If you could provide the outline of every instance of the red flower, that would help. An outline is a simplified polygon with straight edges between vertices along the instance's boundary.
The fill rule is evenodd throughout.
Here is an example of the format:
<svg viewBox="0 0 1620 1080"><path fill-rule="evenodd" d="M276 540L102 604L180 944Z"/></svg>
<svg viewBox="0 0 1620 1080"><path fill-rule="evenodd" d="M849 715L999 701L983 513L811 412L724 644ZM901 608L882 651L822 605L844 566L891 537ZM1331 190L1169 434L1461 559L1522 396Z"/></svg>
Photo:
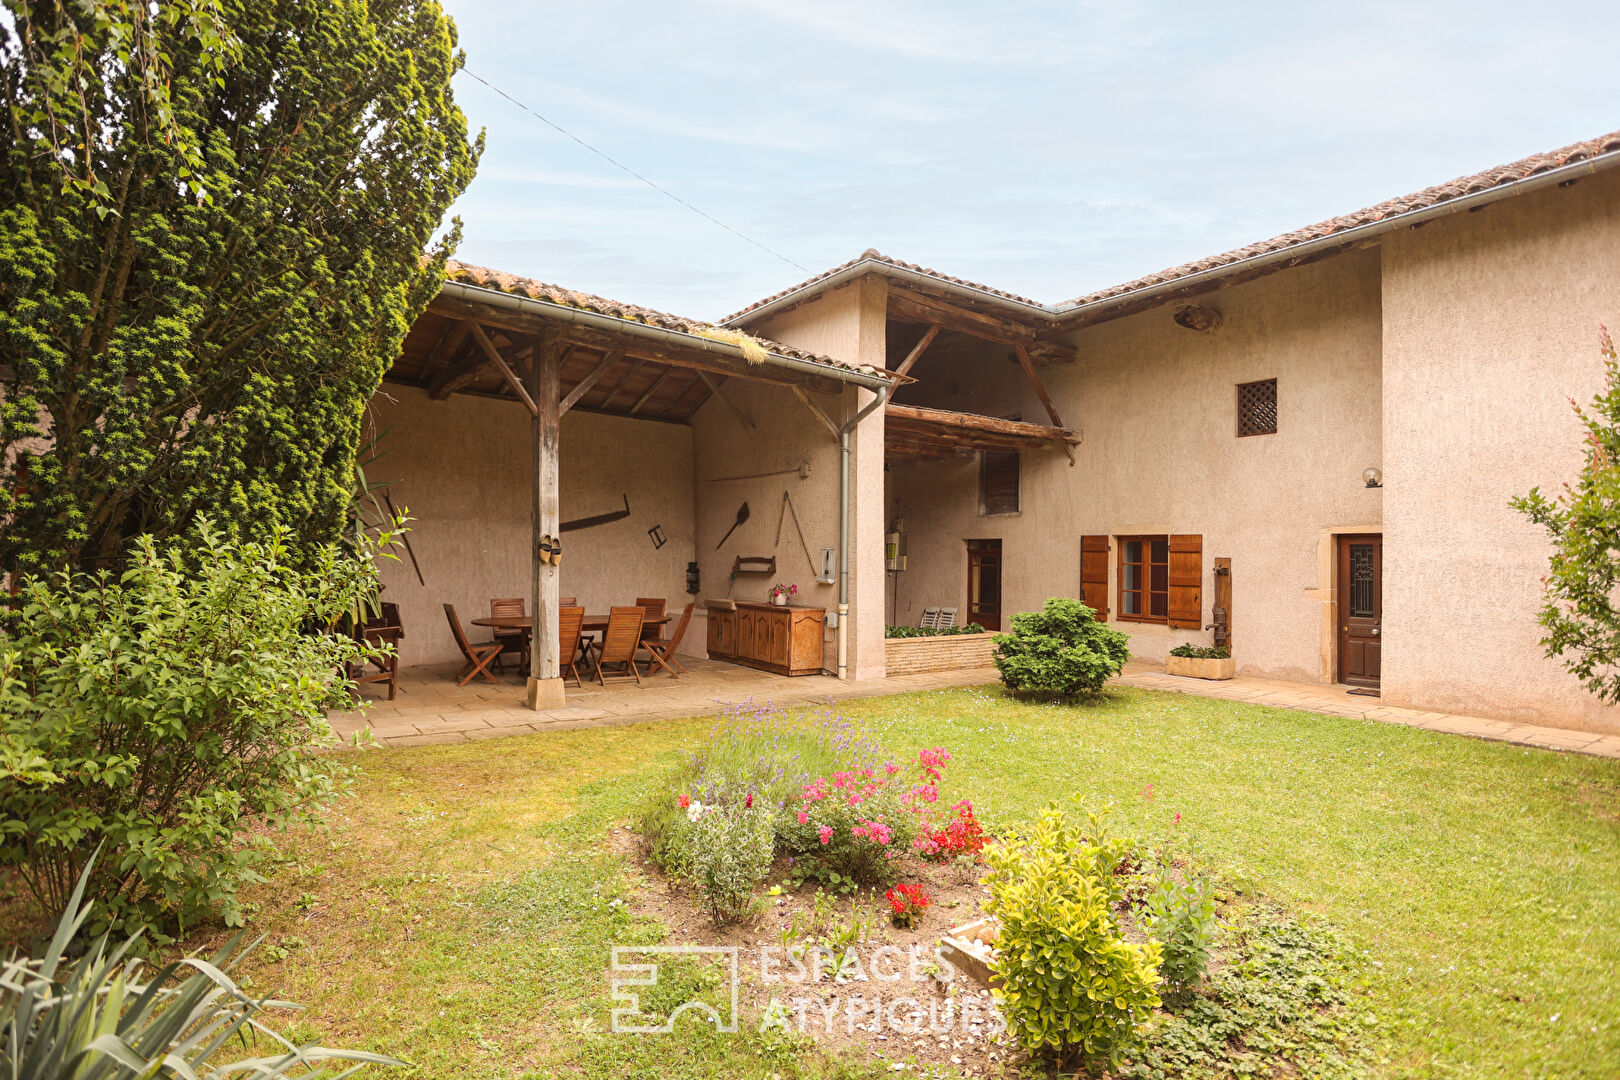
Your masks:
<svg viewBox="0 0 1620 1080"><path fill-rule="evenodd" d="M750 792L745 799L745 808L751 808L753 801L753 793Z"/></svg>
<svg viewBox="0 0 1620 1080"><path fill-rule="evenodd" d="M683 793L678 796L678 803L681 809L686 809L690 806L691 798L688 794Z"/></svg>

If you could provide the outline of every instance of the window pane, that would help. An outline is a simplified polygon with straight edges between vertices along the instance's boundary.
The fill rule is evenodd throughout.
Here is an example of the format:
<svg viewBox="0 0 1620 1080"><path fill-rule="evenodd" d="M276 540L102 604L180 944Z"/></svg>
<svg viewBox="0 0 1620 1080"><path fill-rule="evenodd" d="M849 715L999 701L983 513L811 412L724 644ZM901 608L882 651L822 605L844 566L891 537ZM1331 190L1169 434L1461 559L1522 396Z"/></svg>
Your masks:
<svg viewBox="0 0 1620 1080"><path fill-rule="evenodd" d="M1168 583L1168 569L1166 564L1160 563L1154 563L1151 567L1150 578L1152 591L1161 593L1167 591Z"/></svg>
<svg viewBox="0 0 1620 1080"><path fill-rule="evenodd" d="M1157 617L1167 616L1167 594L1163 592L1154 592L1150 594L1150 614Z"/></svg>
<svg viewBox="0 0 1620 1080"><path fill-rule="evenodd" d="M1142 567L1128 563L1123 568L1123 588L1129 592L1139 592L1142 588Z"/></svg>
<svg viewBox="0 0 1620 1080"><path fill-rule="evenodd" d="M1142 563L1142 545L1141 541L1135 540L1125 541L1124 550L1124 561L1127 563Z"/></svg>
<svg viewBox="0 0 1620 1080"><path fill-rule="evenodd" d="M1126 614L1141 614L1141 594L1137 592L1127 592L1123 594L1122 601L1123 609Z"/></svg>
<svg viewBox="0 0 1620 1080"><path fill-rule="evenodd" d="M1168 543L1167 539L1156 539L1151 542L1151 561L1154 563L1167 563L1168 559Z"/></svg>
<svg viewBox="0 0 1620 1080"><path fill-rule="evenodd" d="M1374 550L1372 545L1352 544L1350 548L1350 561L1351 577L1349 601L1350 615L1357 618L1370 618L1374 616Z"/></svg>

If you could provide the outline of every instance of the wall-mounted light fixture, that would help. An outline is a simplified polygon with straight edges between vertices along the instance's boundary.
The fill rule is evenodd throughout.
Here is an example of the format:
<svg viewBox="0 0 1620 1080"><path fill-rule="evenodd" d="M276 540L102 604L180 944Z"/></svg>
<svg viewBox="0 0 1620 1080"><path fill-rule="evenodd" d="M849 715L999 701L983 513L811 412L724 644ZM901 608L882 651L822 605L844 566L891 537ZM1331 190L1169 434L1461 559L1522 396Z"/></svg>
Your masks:
<svg viewBox="0 0 1620 1080"><path fill-rule="evenodd" d="M1380 488L1383 486L1381 481L1382 477L1381 470L1376 467L1369 467L1363 472L1362 477L1367 488Z"/></svg>

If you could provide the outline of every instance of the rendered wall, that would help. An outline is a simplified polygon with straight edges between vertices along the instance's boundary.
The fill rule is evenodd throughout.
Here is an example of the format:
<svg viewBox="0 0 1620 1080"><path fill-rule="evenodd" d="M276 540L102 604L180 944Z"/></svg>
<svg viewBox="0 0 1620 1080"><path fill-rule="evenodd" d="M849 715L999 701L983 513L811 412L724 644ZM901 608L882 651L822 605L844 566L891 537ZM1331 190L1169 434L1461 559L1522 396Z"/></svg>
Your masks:
<svg viewBox="0 0 1620 1080"><path fill-rule="evenodd" d="M419 584L408 562L384 564L385 599L399 603L407 635L400 648L402 665L460 661L441 605L454 602L470 640L489 640L489 631L469 624L471 619L488 615L491 597L529 596L531 567L531 421L519 403L460 395L436 402L418 389L386 384L371 403L388 452L371 471L371 479L395 481L390 497L414 516L410 536L426 585ZM562 595L575 596L593 615L641 596L663 596L675 612L686 602L685 569L694 552L693 430L683 426L572 411L562 419L560 477L562 518L568 520L622 509L627 494L632 515L626 520L564 534L564 560L560 569ZM646 530L660 524L668 543L656 551ZM701 634L691 629L681 651L701 650Z"/></svg>
<svg viewBox="0 0 1620 1080"><path fill-rule="evenodd" d="M1599 705L1556 662L1543 658L1536 616L1549 551L1542 532L1508 507L1508 499L1537 485L1550 494L1575 475L1581 463L1579 428L1568 399L1585 402L1601 387L1603 369L1595 344L1600 322L1620 323L1620 178L1611 173L1581 180L1573 187L1533 193L1389 236L1384 249L1384 404L1387 541L1385 555L1383 697L1393 704L1620 733L1620 710Z"/></svg>
<svg viewBox="0 0 1620 1080"><path fill-rule="evenodd" d="M883 535L885 525L882 409L876 409L856 427L852 437L851 488L850 617L847 631L850 654L849 677L878 678L885 673ZM886 316L886 284L880 277L868 276L852 284L830 292L809 303L749 328L762 336L849 362L879 368L885 367ZM836 446L826 428L799 406L804 432L799 442L833 447L833 500L830 504L832 535L837 536ZM874 399L869 391L846 390L831 417L841 425ZM826 607L836 610L835 592Z"/></svg>
<svg viewBox="0 0 1620 1080"><path fill-rule="evenodd" d="M1078 362L1041 370L1064 422L1085 435L1072 467L1060 449L1026 452L1022 461L1020 514L988 517L978 514L976 462L899 464L888 473L889 514L905 519L910 569L895 576L895 621L914 624L927 605L966 605L966 539L1002 539L1004 627L1011 612L1035 609L1049 596L1079 597L1080 536L1087 534L1202 534L1205 618L1213 597L1213 559L1232 558L1234 652L1240 672L1311 681L1324 679L1324 616L1332 594L1318 561L1325 529L1380 528L1380 492L1363 487L1362 470L1381 463L1379 255L1362 250L1229 288L1200 300L1225 315L1220 329L1204 334L1178 327L1165 307L1077 331ZM1001 350L988 354L979 371L932 371L926 355L911 372L921 380L961 384L954 400L917 388L943 407L989 412L1019 411L1024 418L1045 422L1045 412L1018 368L1005 362ZM1235 384L1276 377L1279 384L1279 432L1268 436L1236 438ZM1134 654L1157 661L1181 641L1207 642L1210 634L1118 620L1117 582L1110 581L1112 624L1131 634ZM1111 575L1117 576L1117 541L1110 553Z"/></svg>

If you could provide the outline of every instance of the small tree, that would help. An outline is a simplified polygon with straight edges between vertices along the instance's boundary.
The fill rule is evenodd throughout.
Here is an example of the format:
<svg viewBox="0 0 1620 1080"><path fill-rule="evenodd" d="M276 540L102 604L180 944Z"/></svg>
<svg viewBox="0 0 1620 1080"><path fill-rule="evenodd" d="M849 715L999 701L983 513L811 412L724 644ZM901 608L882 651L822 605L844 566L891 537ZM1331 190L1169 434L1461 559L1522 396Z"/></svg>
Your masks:
<svg viewBox="0 0 1620 1080"><path fill-rule="evenodd" d="M262 543L229 542L203 521L186 550L161 551L143 537L123 575L68 573L28 581L13 611L0 618L0 865L12 871L46 914L61 909L98 847L103 853L86 885L97 906L90 932L151 927L171 931L219 915L234 926L244 921L236 891L277 855L271 837L281 827L320 820L325 804L349 785L351 767L319 756L320 745L333 741L326 710L351 706L350 683L339 674L366 651L354 638L327 632L375 581L371 558L350 559L334 544L303 555L304 569L289 566L288 530L278 528Z"/></svg>
<svg viewBox="0 0 1620 1080"><path fill-rule="evenodd" d="M1613 339L1605 326L1599 336L1606 372L1605 386L1586 410L1572 400L1572 406L1586 430L1586 460L1573 486L1567 482L1555 500L1549 500L1536 488L1512 501L1512 506L1546 529L1554 549L1549 574L1543 578L1545 603L1538 620L1548 633L1541 640L1547 655L1564 657L1565 667L1602 701L1620 704L1620 362Z"/></svg>
<svg viewBox="0 0 1620 1080"><path fill-rule="evenodd" d="M1012 633L997 636L994 662L1005 686L1015 692L1049 693L1067 697L1099 691L1107 679L1118 675L1130 656L1128 636L1097 621L1094 610L1075 599L1049 598L1040 612L1023 612L1012 617Z"/></svg>
<svg viewBox="0 0 1620 1080"><path fill-rule="evenodd" d="M301 549L335 538L349 499L364 410L411 324L438 289L458 228L440 234L444 213L471 180L478 153L450 86L461 60L453 26L435 0L335 4L329 0L0 0L0 334L0 572L121 566L134 536L174 537L205 513L232 535L252 535L285 524Z"/></svg>

